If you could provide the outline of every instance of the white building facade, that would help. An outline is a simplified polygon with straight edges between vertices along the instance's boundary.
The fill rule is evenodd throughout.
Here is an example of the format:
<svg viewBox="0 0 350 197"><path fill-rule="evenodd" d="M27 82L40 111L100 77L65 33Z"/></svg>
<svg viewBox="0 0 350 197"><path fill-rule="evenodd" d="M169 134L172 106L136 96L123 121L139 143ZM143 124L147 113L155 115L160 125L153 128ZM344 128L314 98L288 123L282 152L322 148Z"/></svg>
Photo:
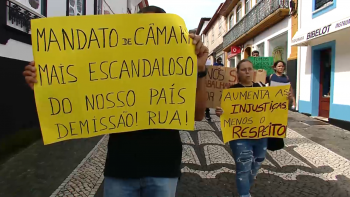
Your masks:
<svg viewBox="0 0 350 197"><path fill-rule="evenodd" d="M291 44L298 47L298 57L299 98L299 112L327 119L328 117L329 122L346 128L350 128L350 94L347 90L347 86L350 82L350 53L349 49L350 43L350 14L347 9L350 5L350 1L346 0L312 0L308 1L299 1L298 11L299 13L299 30L291 40Z"/></svg>
<svg viewBox="0 0 350 197"><path fill-rule="evenodd" d="M142 0L3 0L0 4L1 13L0 15L1 19L0 36L0 57L2 57L24 61L30 61L34 58L32 56L30 30L30 19L35 18L49 17L64 16L85 15L110 14L118 14L133 13L148 5L148 1Z"/></svg>
<svg viewBox="0 0 350 197"><path fill-rule="evenodd" d="M147 0L0 0L0 59L3 76L0 81L3 85L0 100L0 116L2 117L0 123L3 127L0 133L0 142L21 131L39 127L33 92L26 84L22 73L26 65L33 60L33 55L31 41L30 20L38 18L64 16L88 15L107 14L120 14L133 13L148 5Z"/></svg>

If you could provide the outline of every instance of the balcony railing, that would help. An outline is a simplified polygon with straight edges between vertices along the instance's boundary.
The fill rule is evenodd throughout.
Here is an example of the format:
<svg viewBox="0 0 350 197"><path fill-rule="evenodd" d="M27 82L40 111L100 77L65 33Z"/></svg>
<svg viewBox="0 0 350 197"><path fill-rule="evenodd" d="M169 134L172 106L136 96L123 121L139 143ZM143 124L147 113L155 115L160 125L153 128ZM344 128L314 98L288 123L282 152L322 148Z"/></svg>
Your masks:
<svg viewBox="0 0 350 197"><path fill-rule="evenodd" d="M250 11L227 32L224 36L223 43L223 47L225 48L231 44L234 41L246 33L251 29L277 10L281 8L289 9L289 0L260 0Z"/></svg>
<svg viewBox="0 0 350 197"><path fill-rule="evenodd" d="M31 10L22 4L18 2L11 0L6 0L7 4L7 25L16 29L23 31L27 33L31 33L30 30L31 29L30 24L30 20L33 19L45 17L45 16L39 14L34 11Z"/></svg>

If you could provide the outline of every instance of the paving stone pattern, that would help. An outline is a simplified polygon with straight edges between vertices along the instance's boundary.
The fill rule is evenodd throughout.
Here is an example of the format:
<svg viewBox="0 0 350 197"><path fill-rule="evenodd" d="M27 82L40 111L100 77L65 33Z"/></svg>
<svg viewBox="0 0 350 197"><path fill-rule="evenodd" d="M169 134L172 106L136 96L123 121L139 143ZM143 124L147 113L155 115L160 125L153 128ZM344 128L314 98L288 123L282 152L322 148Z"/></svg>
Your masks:
<svg viewBox="0 0 350 197"><path fill-rule="evenodd" d="M288 129L287 136L285 140L286 149L273 152L269 151L256 180L251 190L253 197L350 197L350 161L319 144L305 137L292 129ZM232 157L232 153L228 145L223 143L219 121L214 115L211 122L206 121L196 122L196 131L181 131L180 133L183 144L182 169L183 174L179 182L176 196L180 197L237 196L235 174L235 163ZM82 196L93 197L103 180L103 170L105 159L108 136L105 136L100 142L81 163L77 168L53 194L51 197L62 196ZM97 197L103 197L100 193Z"/></svg>
<svg viewBox="0 0 350 197"><path fill-rule="evenodd" d="M103 173L107 151L108 135L105 135L99 142L95 147L68 177L50 197L94 197L102 182L104 178Z"/></svg>

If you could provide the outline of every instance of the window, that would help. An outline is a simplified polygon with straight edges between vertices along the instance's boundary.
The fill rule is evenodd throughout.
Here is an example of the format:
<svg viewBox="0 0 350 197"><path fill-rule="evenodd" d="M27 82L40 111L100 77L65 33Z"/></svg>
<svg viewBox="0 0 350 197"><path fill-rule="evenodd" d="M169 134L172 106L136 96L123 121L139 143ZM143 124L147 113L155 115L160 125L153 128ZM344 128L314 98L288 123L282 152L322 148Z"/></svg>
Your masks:
<svg viewBox="0 0 350 197"><path fill-rule="evenodd" d="M251 0L246 0L245 3L245 14L246 14L250 11L251 7Z"/></svg>
<svg viewBox="0 0 350 197"><path fill-rule="evenodd" d="M40 14L44 15L44 11L45 7L44 2L46 0L14 0L24 5L30 9L31 10L39 14Z"/></svg>
<svg viewBox="0 0 350 197"><path fill-rule="evenodd" d="M237 62L241 61L241 54L240 53L236 55L237 61Z"/></svg>
<svg viewBox="0 0 350 197"><path fill-rule="evenodd" d="M313 9L312 18L315 18L327 12L332 10L332 9L336 8L336 1L338 0L312 0L312 7Z"/></svg>
<svg viewBox="0 0 350 197"><path fill-rule="evenodd" d="M229 60L230 64L231 69L232 68L235 68L236 67L235 58L233 58Z"/></svg>
<svg viewBox="0 0 350 197"><path fill-rule="evenodd" d="M230 18L229 19L229 28L230 30L233 26L234 20L234 14L231 14Z"/></svg>
<svg viewBox="0 0 350 197"><path fill-rule="evenodd" d="M74 16L85 15L85 8L84 1L82 0L69 0L69 16Z"/></svg>
<svg viewBox="0 0 350 197"><path fill-rule="evenodd" d="M222 33L222 29L221 20L218 25L218 37L220 37Z"/></svg>
<svg viewBox="0 0 350 197"><path fill-rule="evenodd" d="M237 7L236 14L236 22L240 21L242 17L242 7L240 3Z"/></svg>
<svg viewBox="0 0 350 197"><path fill-rule="evenodd" d="M102 13L102 0L96 0L96 6L95 4L96 8L96 13L94 14L101 15Z"/></svg>
<svg viewBox="0 0 350 197"><path fill-rule="evenodd" d="M211 43L214 43L214 30L213 29L211 30L212 34L212 39Z"/></svg>
<svg viewBox="0 0 350 197"><path fill-rule="evenodd" d="M259 55L262 57L264 57L265 52L264 49L265 45L264 44L266 43L262 42L261 44L257 45L257 50L259 51Z"/></svg>
<svg viewBox="0 0 350 197"><path fill-rule="evenodd" d="M315 0L315 10L316 10L326 7L334 1L332 0Z"/></svg>

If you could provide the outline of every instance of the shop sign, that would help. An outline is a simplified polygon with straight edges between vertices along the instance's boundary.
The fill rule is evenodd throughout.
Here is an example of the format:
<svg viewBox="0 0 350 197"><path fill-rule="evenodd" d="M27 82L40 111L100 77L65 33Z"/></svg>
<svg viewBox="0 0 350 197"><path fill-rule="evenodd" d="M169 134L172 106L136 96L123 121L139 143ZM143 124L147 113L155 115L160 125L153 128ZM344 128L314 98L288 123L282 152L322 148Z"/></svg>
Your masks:
<svg viewBox="0 0 350 197"><path fill-rule="evenodd" d="M346 17L348 18L343 19L317 29L315 29L303 35L299 35L298 37L293 37L293 39L291 41L292 45L296 45L305 41L313 39L317 37L329 34L340 30L346 28L350 26L350 17Z"/></svg>
<svg viewBox="0 0 350 197"><path fill-rule="evenodd" d="M296 38L292 39L292 43L295 43L301 41L305 39L305 36L303 36Z"/></svg>
<svg viewBox="0 0 350 197"><path fill-rule="evenodd" d="M349 26L350 22L350 19L346 19L346 20L336 23L335 28L335 29L343 27Z"/></svg>
<svg viewBox="0 0 350 197"><path fill-rule="evenodd" d="M307 34L307 40L308 40L315 37L323 35L328 34L330 29L331 24L326 26L325 26L322 28L317 29L312 31Z"/></svg>
<svg viewBox="0 0 350 197"><path fill-rule="evenodd" d="M231 56L234 56L240 53L241 53L241 48L236 46L232 46L231 49Z"/></svg>

